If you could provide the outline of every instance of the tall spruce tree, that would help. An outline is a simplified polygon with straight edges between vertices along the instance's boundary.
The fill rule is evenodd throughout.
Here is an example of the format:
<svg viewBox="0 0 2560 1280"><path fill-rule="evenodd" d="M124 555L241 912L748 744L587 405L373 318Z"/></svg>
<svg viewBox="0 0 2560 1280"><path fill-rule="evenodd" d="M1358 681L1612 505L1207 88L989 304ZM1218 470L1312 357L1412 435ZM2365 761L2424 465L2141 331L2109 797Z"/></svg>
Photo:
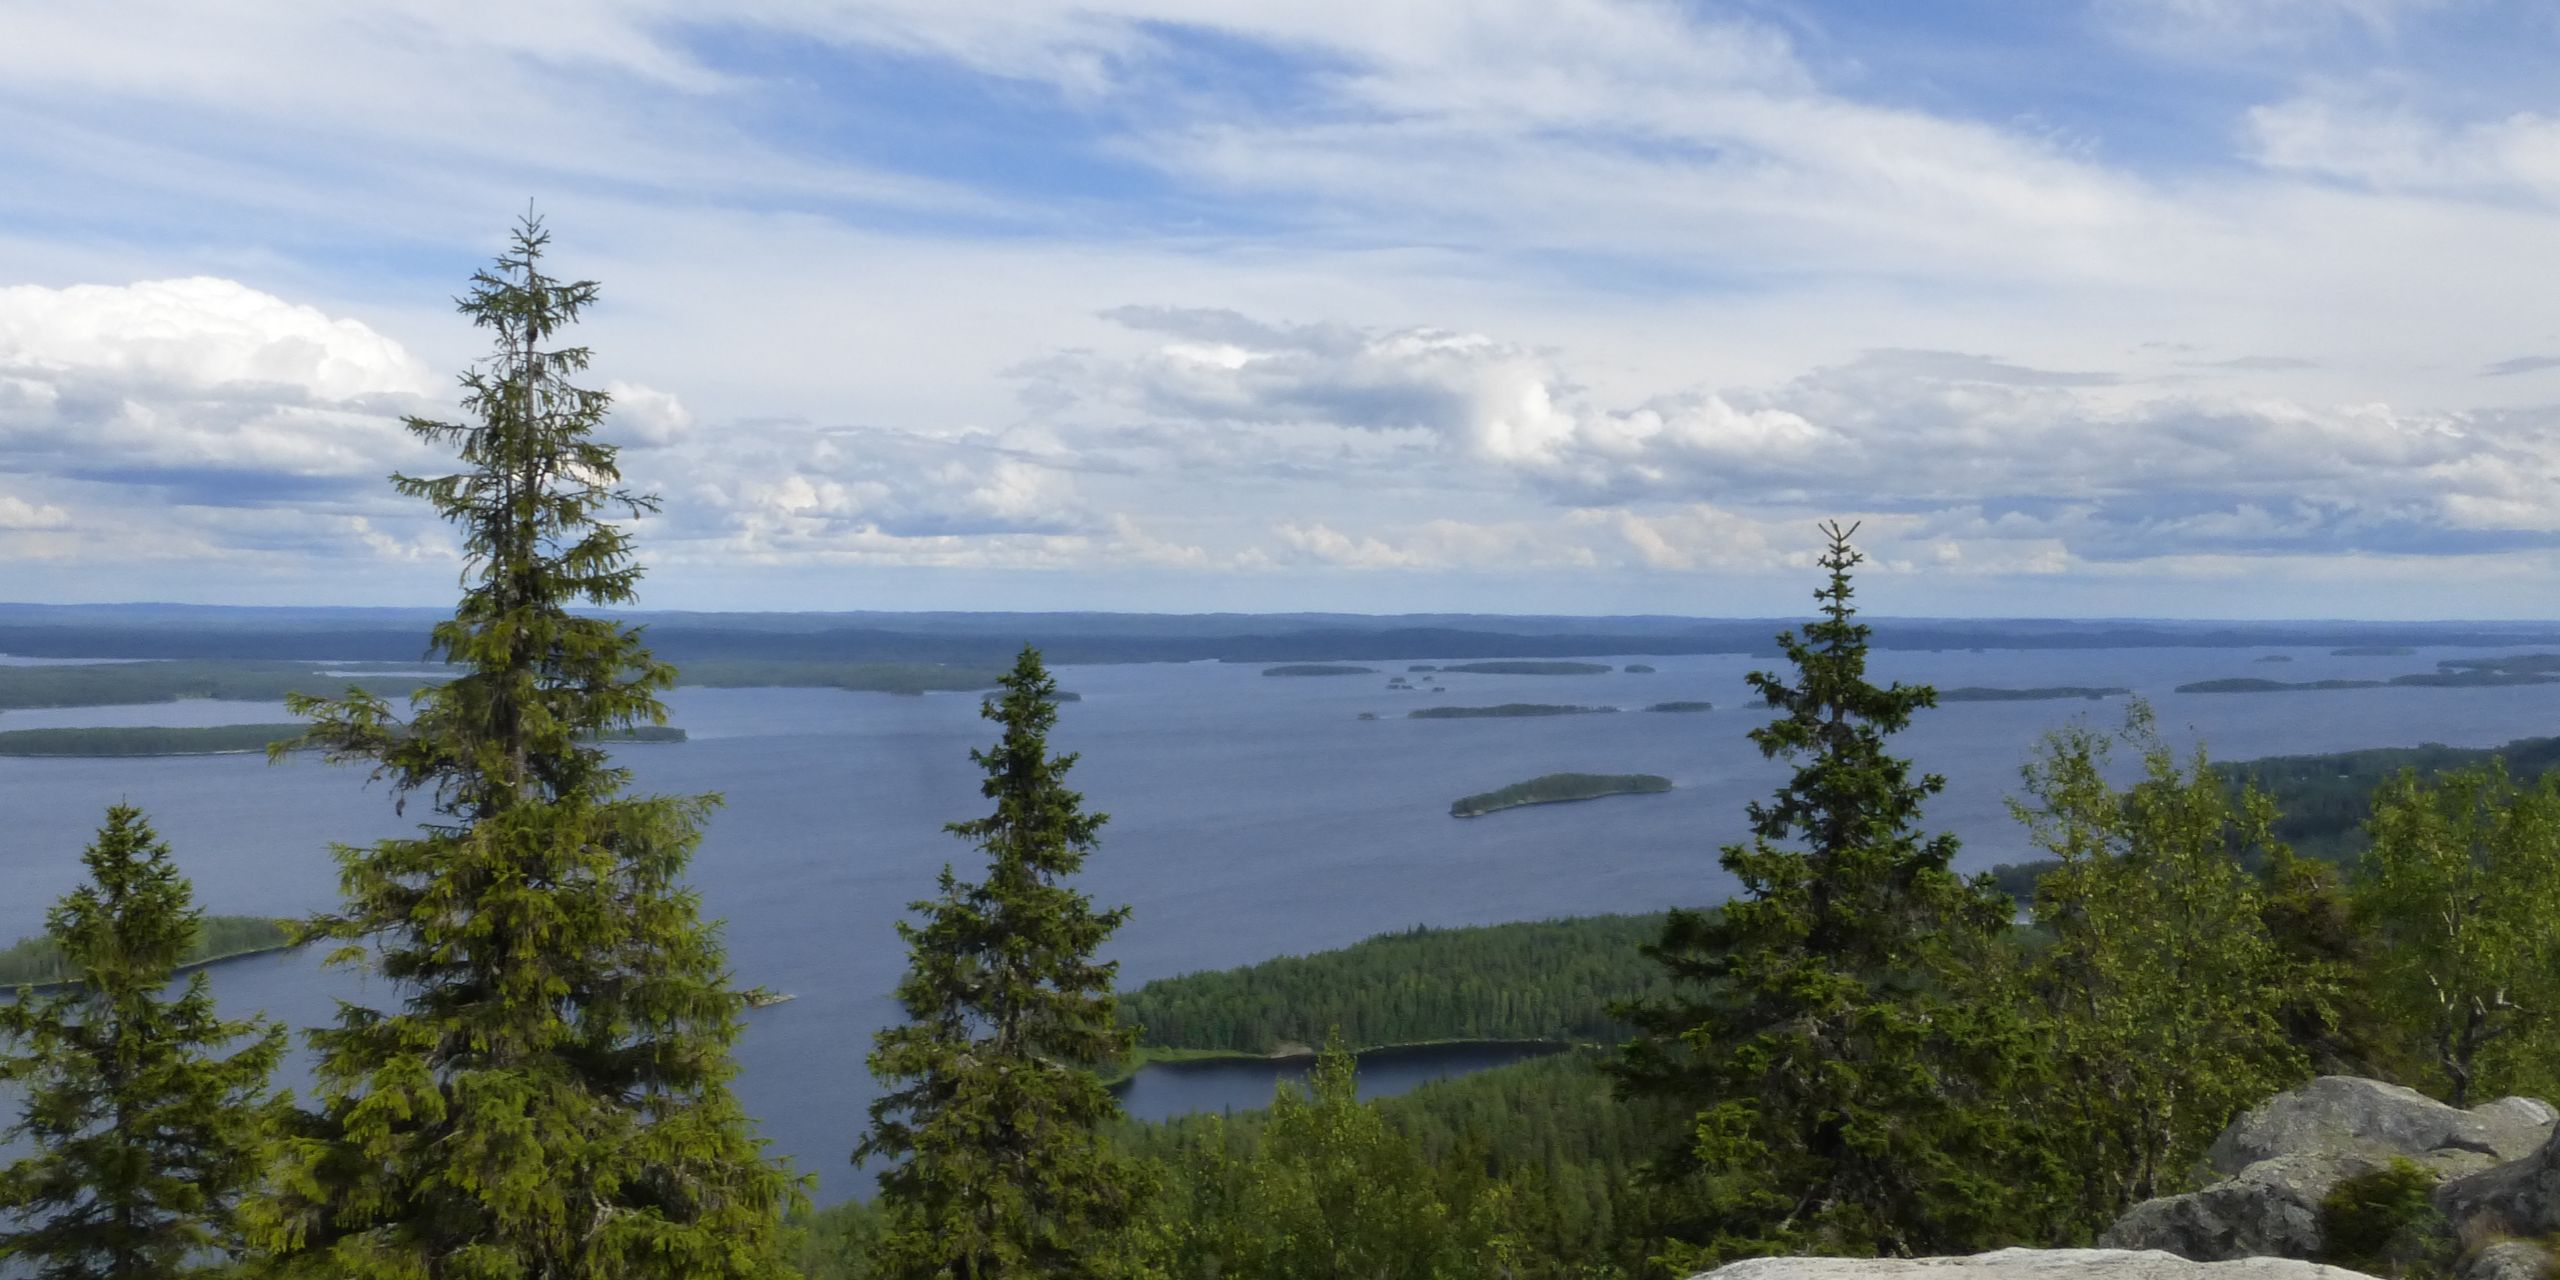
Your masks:
<svg viewBox="0 0 2560 1280"><path fill-rule="evenodd" d="M674 673L647 653L636 631L569 609L631 602L641 571L608 510L647 511L655 502L620 489L615 448L594 438L610 399L571 380L589 364L587 349L553 344L598 294L593 281L560 282L540 269L548 234L527 217L494 268L477 273L459 308L496 337L493 359L462 377L467 423L409 420L420 439L458 450L458 473L393 481L460 529L467 562L457 611L433 630L430 653L459 666L458 678L415 695L405 724L383 700L354 689L341 701L295 700L332 758L368 761L402 801L423 796L437 815L417 836L338 850L345 907L317 925L343 943L337 961L368 964L400 998L390 1009L343 1004L336 1026L312 1033L320 1109L286 1142L277 1192L259 1203L263 1241L300 1273L360 1277L731 1277L775 1274L778 1221L795 1185L766 1159L728 1085L744 1002L682 876L714 796L623 796L628 775L593 744L599 733L665 719L658 697Z"/></svg>
<svg viewBox="0 0 2560 1280"><path fill-rule="evenodd" d="M1062 782L1076 755L1050 756L1046 739L1057 720L1057 688L1035 649L1026 647L981 714L1003 727L995 749L971 753L986 775L981 792L996 805L990 816L947 826L987 854L986 878L964 883L945 865L936 897L913 904L922 921L899 923L911 963L896 992L909 1021L878 1032L869 1065L886 1090L871 1106L872 1127L853 1157L894 1161L880 1176L880 1194L892 1223L874 1263L883 1276L968 1280L1115 1275L1127 1259L1127 1231L1150 1188L1146 1171L1113 1150L1101 1129L1119 1110L1092 1068L1130 1052L1135 1034L1116 1019L1115 964L1096 962L1095 951L1126 917L1126 907L1101 911L1064 881L1082 866L1106 815L1082 813L1082 797Z"/></svg>
<svg viewBox="0 0 2560 1280"><path fill-rule="evenodd" d="M0 1172L0 1262L50 1280L135 1280L179 1274L196 1262L240 1253L233 1207L262 1169L267 1081L283 1049L283 1028L219 1018L202 972L171 999L166 992L201 923L188 884L139 810L119 804L83 856L90 877L48 912L47 935L79 976L72 987L51 996L21 987L14 1002L0 1004L0 1079L22 1091L20 1119L0 1136L35 1149Z"/></svg>
<svg viewBox="0 0 2560 1280"><path fill-rule="evenodd" d="M1741 894L1716 911L1675 910L1649 952L1667 968L1678 995L1625 1010L1641 1031L1614 1065L1624 1092L1673 1101L1695 1121L1649 1168L1666 1266L1696 1268L1738 1256L1790 1252L1914 1254L1963 1250L2000 1231L2012 1197L1998 1161L2000 1116L1979 1073L2003 1056L1972 1037L1973 1013L1947 992L1963 961L1993 952L2012 910L2005 896L1952 874L1953 837L1919 834L1920 804L1944 785L1886 752L1885 740L1936 699L1928 686L1874 686L1865 675L1870 628L1853 620L1851 570L1861 561L1848 528L1827 522L1819 620L1777 639L1796 677L1753 672L1749 682L1778 717L1750 735L1766 756L1795 762L1796 773L1770 800L1749 806L1753 842L1724 847L1721 864L1740 881Z"/></svg>

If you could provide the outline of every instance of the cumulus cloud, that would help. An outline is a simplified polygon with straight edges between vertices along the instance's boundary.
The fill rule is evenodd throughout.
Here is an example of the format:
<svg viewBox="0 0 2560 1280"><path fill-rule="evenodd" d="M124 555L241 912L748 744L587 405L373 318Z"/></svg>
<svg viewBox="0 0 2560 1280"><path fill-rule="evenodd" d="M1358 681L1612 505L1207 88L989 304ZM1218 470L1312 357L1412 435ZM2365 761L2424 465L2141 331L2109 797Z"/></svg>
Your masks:
<svg viewBox="0 0 2560 1280"><path fill-rule="evenodd" d="M2451 554L2547 544L2551 534L2531 499L2560 468L2553 411L2411 412L2380 404L2313 404L2091 370L2046 369L1976 353L1884 348L1773 386L1666 391L1638 404L1612 407L1585 391L1556 354L1463 332L1272 324L1232 313L1129 308L1113 315L1158 339L1158 348L1115 362L1086 359L1073 367L1087 394L1052 386L1068 414L1140 414L1233 438L1284 428L1406 434L1422 440L1453 480L1505 481L1615 533L1614 557L1665 570L1770 560L1770 517L1878 509L1911 518L1894 528L1940 563L2048 572L2058 552L2101 561L2224 552L2295 554L2361 550ZM1600 554L1580 532L1485 525L1417 526L1396 539L1311 520L1278 528L1281 554L1370 569L1496 561L1546 537L1584 557Z"/></svg>
<svg viewBox="0 0 2560 1280"><path fill-rule="evenodd" d="M255 502L378 477L415 453L396 416L423 406L432 381L423 365L395 341L352 319L334 318L225 279L194 278L118 286L0 287L0 467L38 475L169 484L199 503Z"/></svg>

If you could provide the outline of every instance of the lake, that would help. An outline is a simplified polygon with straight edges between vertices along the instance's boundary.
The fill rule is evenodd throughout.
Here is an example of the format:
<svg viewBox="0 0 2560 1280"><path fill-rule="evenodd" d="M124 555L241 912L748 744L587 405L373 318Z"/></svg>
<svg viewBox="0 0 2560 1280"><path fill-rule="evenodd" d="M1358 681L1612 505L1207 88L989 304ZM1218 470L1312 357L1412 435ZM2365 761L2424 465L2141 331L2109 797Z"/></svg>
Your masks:
<svg viewBox="0 0 2560 1280"><path fill-rule="evenodd" d="M1052 743L1084 755L1070 778L1110 819L1082 887L1133 912L1109 950L1127 982L1342 945L1386 930L1712 903L1730 891L1714 851L1745 834L1744 804L1784 778L1744 737L1761 721L1742 678L1771 659L1644 656L1656 674L1546 677L1442 674L1442 695L1384 688L1409 663L1377 663L1377 676L1266 678L1257 666L1206 663L1061 668L1061 686L1079 691ZM694 866L706 912L723 919L738 980L798 997L748 1014L739 1090L778 1152L821 1177L821 1200L859 1193L869 1181L846 1162L874 1091L863 1063L871 1032L896 1014L889 994L905 959L891 926L948 860L969 868L974 853L940 827L984 812L968 750L992 741L973 694L909 697L791 689L676 689L667 702L692 742L620 750L645 790L724 793ZM359 770L229 755L189 759L0 761L0 943L39 930L46 906L79 878L77 854L114 801L145 807L213 913L296 914L335 902L331 841L362 842L410 830ZM2428 671L2436 658L2513 651L2432 649L2413 657L2346 658L2297 648L2290 664L2253 664L2261 649L1878 653L1877 674L1953 686L2125 685L2152 697L2164 727L2226 759L2435 741L2476 746L2560 731L2560 685L2477 689L2397 688L2252 695L2175 695L2176 683L2253 674L2291 681ZM2114 724L2121 700L1954 704L1921 714L1897 747L1950 780L1928 819L1963 836L1965 869L2029 856L2004 806L2038 734L2083 714ZM337 997L384 999L310 953L252 958L214 971L226 1009L265 1010L297 1027L327 1019ZM1552 771L1665 774L1674 792L1452 819L1450 800ZM281 718L276 705L192 702L149 707L6 712L0 726L253 723ZM1133 1111L1263 1104L1273 1067L1133 1086ZM1513 701L1621 705L1624 715L1408 721L1411 708ZM1643 714L1642 705L1681 698L1715 702L1706 714Z"/></svg>

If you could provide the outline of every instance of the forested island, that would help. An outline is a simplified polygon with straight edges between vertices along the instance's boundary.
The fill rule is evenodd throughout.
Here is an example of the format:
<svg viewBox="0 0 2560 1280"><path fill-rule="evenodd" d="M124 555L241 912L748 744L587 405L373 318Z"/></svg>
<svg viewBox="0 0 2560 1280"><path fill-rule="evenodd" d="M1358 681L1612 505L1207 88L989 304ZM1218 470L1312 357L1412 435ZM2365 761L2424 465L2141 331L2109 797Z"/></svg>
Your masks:
<svg viewBox="0 0 2560 1280"><path fill-rule="evenodd" d="M2351 657L2386 657L2413 656L2417 651L2414 647L2402 645L2356 645L2331 649L2332 656Z"/></svg>
<svg viewBox="0 0 2560 1280"><path fill-rule="evenodd" d="M386 697L401 697L435 677L383 674L324 674L345 669L316 664L211 660L178 660L54 665L0 666L0 709L146 704L192 699L280 702L290 693L334 694L352 686Z"/></svg>
<svg viewBox="0 0 2560 1280"><path fill-rule="evenodd" d="M1354 676L1376 674L1378 669L1372 667L1342 664L1302 663L1275 666L1264 669L1261 674L1266 677L1309 677Z"/></svg>
<svg viewBox="0 0 2560 1280"><path fill-rule="evenodd" d="M1601 1042L1620 1039L1628 1029L1607 1012L1611 1001L1664 988L1662 969L1641 956L1639 948L1659 936L1663 918L1658 914L1596 916L1462 928L1418 928L1374 937L1348 947L1152 981L1120 996L1119 1012L1146 1048L1218 1052L1256 1057L1317 1046L1337 1027L1348 1047L1359 1049L1471 1040Z"/></svg>
<svg viewBox="0 0 2560 1280"><path fill-rule="evenodd" d="M1557 704L1508 703L1489 706L1469 707L1434 707L1415 710L1407 713L1407 718L1424 719L1504 718L1526 718L1583 714L1615 713L1618 709L1613 706L1588 706Z"/></svg>
<svg viewBox="0 0 2560 1280"><path fill-rule="evenodd" d="M309 726L295 722L192 727L69 727L0 731L0 757L168 757L264 753L275 743L297 739ZM593 740L611 743L668 744L688 741L686 731L678 726L640 725L597 735Z"/></svg>
<svg viewBox="0 0 2560 1280"><path fill-rule="evenodd" d="M2123 687L2099 687L2065 686L2026 688L2009 688L1965 686L1938 691L1937 699L1940 703L2026 701L2077 699L2097 700L2112 697L2130 695L2131 689Z"/></svg>
<svg viewBox="0 0 2560 1280"><path fill-rule="evenodd" d="M1649 774L1607 775L1571 772L1549 774L1494 790L1463 797L1453 802L1449 810L1454 817L1468 818L1529 805L1571 802L1624 794L1650 794L1670 791L1673 785L1668 778Z"/></svg>
<svg viewBox="0 0 2560 1280"><path fill-rule="evenodd" d="M1440 671L1477 674L1526 675L1581 675L1604 674L1614 670L1610 665L1584 662L1529 660L1505 660L1472 662L1441 666Z"/></svg>
<svg viewBox="0 0 2560 1280"><path fill-rule="evenodd" d="M1691 700L1675 700L1649 704L1644 710L1654 713L1701 713L1713 710L1713 704L1707 701Z"/></svg>
<svg viewBox="0 0 2560 1280"><path fill-rule="evenodd" d="M910 695L931 692L972 692L992 688L999 673L993 668L925 663L755 659L712 659L690 661L678 666L678 686L725 688L832 688L854 692L881 692Z"/></svg>
<svg viewBox="0 0 2560 1280"><path fill-rule="evenodd" d="M72 727L0 731L0 757L142 757L264 753L272 743L299 737L307 727L299 722L198 727Z"/></svg>
<svg viewBox="0 0 2560 1280"><path fill-rule="evenodd" d="M178 965L181 970L255 954L287 949L299 944L290 921L262 916L208 915L199 920L196 934ZM0 951L0 988L56 986L76 980L76 973L57 944L47 935L22 939Z"/></svg>
<svg viewBox="0 0 2560 1280"><path fill-rule="evenodd" d="M1641 663L1630 663L1621 668L1622 672L1628 674L1654 674L1658 670L1653 665Z"/></svg>

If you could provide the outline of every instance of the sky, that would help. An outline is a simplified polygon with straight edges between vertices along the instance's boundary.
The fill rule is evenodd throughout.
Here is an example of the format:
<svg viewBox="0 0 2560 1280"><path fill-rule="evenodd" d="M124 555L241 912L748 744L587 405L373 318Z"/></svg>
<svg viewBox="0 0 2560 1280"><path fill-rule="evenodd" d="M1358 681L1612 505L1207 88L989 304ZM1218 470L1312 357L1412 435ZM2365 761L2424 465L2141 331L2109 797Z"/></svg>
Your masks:
<svg viewBox="0 0 2560 1280"><path fill-rule="evenodd" d="M603 286L583 326L627 477L665 504L635 526L647 608L1487 611L1771 616L1807 607L1822 519L1858 521L1867 609L1934 616L2483 618L2560 617L2560 6L2487 0L1099 0L363 0L0 2L0 600L382 605L449 601L463 567L449 531L385 477L447 469L400 421L455 415L456 377L488 353L453 301L529 208L553 231L550 268Z"/></svg>

